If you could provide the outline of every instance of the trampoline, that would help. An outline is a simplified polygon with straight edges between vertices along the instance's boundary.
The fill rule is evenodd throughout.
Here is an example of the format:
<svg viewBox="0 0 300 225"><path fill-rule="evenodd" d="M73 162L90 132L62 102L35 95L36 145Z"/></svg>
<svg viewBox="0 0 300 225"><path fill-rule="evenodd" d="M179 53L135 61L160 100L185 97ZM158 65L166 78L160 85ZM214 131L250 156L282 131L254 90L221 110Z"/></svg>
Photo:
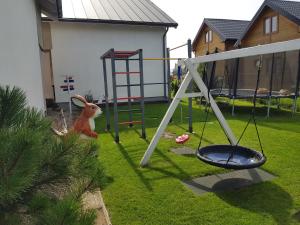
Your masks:
<svg viewBox="0 0 300 225"><path fill-rule="evenodd" d="M240 146L224 145L210 145L197 150L196 156L202 161L208 164L228 169L233 169L237 170L242 169L247 169L259 167L266 162L266 157L260 152L244 147Z"/></svg>
<svg viewBox="0 0 300 225"><path fill-rule="evenodd" d="M235 96L232 92L232 90L228 89L212 89L210 92L212 96L217 97L227 97L233 99L248 99L253 98L255 91L254 89L238 89L237 88ZM271 97L274 98L293 98L297 95L295 93L291 93L283 94L279 91L271 91L271 93L259 93L257 94L257 98L263 99L267 99Z"/></svg>
<svg viewBox="0 0 300 225"><path fill-rule="evenodd" d="M249 99L253 98L255 91L256 77L258 58L257 56L250 56L248 57L217 61L206 65L203 74L203 80L206 85L211 87L211 95L215 97L224 97L232 100L232 113L234 116L234 100L239 99ZM262 56L261 80L258 88L265 91L261 93L258 90L257 97L259 99L264 99L267 101L268 109L267 115L269 116L272 102L271 102L274 98L279 108L280 103L280 99L287 98L294 100L293 112L296 111L297 98L299 97L300 91L300 76L299 59L300 53L297 49L296 51L292 51L270 54L266 54ZM210 79L213 75L213 79Z"/></svg>

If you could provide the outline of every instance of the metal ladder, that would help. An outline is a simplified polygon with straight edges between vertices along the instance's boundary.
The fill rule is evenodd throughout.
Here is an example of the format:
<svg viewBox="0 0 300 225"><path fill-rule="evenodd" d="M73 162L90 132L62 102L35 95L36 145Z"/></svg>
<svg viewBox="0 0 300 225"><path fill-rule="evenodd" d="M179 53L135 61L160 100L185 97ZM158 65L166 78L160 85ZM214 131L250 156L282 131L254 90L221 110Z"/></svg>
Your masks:
<svg viewBox="0 0 300 225"><path fill-rule="evenodd" d="M109 106L112 101L114 108L114 131L115 133L114 138L116 143L119 143L120 140L119 135L119 125L127 125L131 127L135 124L141 124L142 130L141 137L145 139L146 137L144 118L144 88L143 65L143 53L142 49L134 51L116 51L113 49L111 49L101 56L103 64L103 68L105 89L105 97L106 119L106 127L109 132L110 128L110 117ZM108 87L107 76L106 59L110 59L111 63L112 81L113 95L113 99L109 99ZM125 61L126 67L126 71L116 71L116 61ZM139 71L130 71L130 61L139 61ZM118 105L120 101L124 101L127 100L128 108L127 110L118 110ZM119 113L129 113L129 121L125 121L119 122ZM118 88L124 88L127 87L127 97L118 97ZM126 84L117 84L117 76L121 76L126 75ZM132 96L131 87L139 87L140 91L140 96ZM134 75L140 76L139 83L132 84L130 77ZM133 112L141 112L141 120L135 121L133 119ZM139 101L140 109L133 109L132 105L135 101Z"/></svg>

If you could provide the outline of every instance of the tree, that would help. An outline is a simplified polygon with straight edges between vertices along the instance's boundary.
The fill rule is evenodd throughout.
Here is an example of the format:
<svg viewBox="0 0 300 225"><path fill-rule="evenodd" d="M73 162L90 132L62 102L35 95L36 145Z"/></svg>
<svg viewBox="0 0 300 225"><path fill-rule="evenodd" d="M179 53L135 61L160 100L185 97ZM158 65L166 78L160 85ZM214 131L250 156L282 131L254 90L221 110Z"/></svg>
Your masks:
<svg viewBox="0 0 300 225"><path fill-rule="evenodd" d="M80 224L84 225L93 224L96 214L92 211L84 211L81 207L81 195L88 190L92 190L100 185L104 181L105 175L97 157L98 146L93 142L82 140L75 134L70 133L69 135L62 137L54 136L51 131L51 122L45 118L42 113L33 108L27 107L25 93L18 88L4 87L0 86L0 224L21 224L28 219L31 224Z"/></svg>

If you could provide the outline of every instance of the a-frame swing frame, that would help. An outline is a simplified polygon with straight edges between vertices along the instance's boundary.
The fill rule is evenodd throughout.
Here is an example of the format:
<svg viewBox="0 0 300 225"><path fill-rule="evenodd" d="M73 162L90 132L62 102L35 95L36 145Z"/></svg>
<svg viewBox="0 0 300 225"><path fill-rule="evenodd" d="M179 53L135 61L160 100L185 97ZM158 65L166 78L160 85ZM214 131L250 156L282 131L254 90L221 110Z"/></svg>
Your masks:
<svg viewBox="0 0 300 225"><path fill-rule="evenodd" d="M208 91L208 90L202 79L189 59L184 60L186 61L182 61L182 62L188 70L188 72L176 94L167 111L157 130L150 143L147 150L144 155L140 163L141 166L145 166L148 162L156 147L158 143L160 138L165 130L179 103L182 98L190 98L194 97L203 96L206 100L210 102L211 108L215 114L223 130L229 141L232 145L236 145L237 141L236 137L232 131L223 115L215 101ZM200 91L199 93L186 93L187 88L192 80L194 80Z"/></svg>
<svg viewBox="0 0 300 225"><path fill-rule="evenodd" d="M190 98L193 97L202 96L208 101L210 101L211 107L217 118L228 139L232 145L237 145L237 140L231 129L228 124L212 96L208 96L208 92L207 88L202 79L199 75L194 65L198 65L200 63L204 63L236 58L239 58L252 56L268 54L298 50L300 49L300 38L295 40L285 41L247 48L240 49L224 52L203 56L196 58L187 59L181 62L181 63L185 65L189 72L186 76L173 100L168 109L149 145L147 150L144 155L140 163L141 166L146 166L157 145L159 140L167 126L181 99L186 97ZM185 93L189 84L193 79L201 92L199 93ZM299 86L299 80L297 83Z"/></svg>

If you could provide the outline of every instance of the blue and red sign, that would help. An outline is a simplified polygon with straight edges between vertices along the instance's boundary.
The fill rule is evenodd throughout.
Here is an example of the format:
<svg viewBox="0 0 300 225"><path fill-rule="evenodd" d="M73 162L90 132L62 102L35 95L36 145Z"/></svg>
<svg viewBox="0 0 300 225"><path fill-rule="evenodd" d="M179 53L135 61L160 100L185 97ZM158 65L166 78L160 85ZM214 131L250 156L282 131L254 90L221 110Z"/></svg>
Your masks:
<svg viewBox="0 0 300 225"><path fill-rule="evenodd" d="M66 78L64 80L65 85L61 85L60 87L64 92L67 91L72 91L76 88L74 88L74 85L73 85L75 81L72 76L66 76ZM70 84L71 82L72 84Z"/></svg>

